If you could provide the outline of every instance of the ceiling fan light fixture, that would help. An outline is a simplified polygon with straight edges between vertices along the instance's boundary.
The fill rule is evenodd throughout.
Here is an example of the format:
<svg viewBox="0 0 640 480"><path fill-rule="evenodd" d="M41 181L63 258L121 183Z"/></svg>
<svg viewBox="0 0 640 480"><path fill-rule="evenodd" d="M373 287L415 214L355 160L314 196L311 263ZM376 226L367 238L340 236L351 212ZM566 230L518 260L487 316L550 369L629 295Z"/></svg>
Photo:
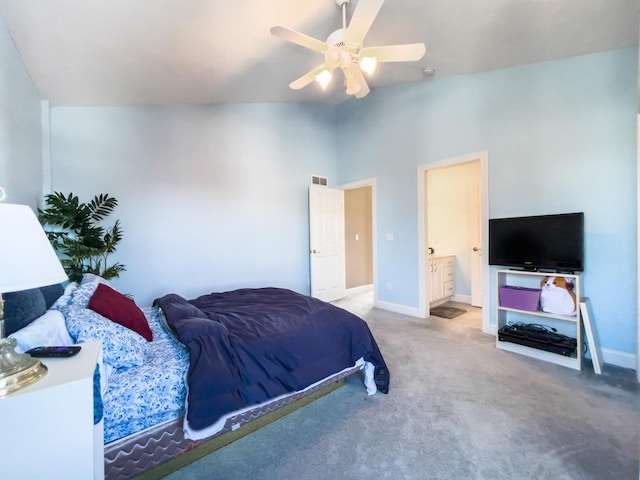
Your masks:
<svg viewBox="0 0 640 480"><path fill-rule="evenodd" d="M360 58L359 63L360 68L368 75L371 76L376 72L379 64L377 56L367 56Z"/></svg>
<svg viewBox="0 0 640 480"><path fill-rule="evenodd" d="M349 95L354 95L360 91L362 87L361 83L354 77L353 68L358 69L358 67L355 63L348 68L344 70L345 77L345 81L346 93Z"/></svg>
<svg viewBox="0 0 640 480"><path fill-rule="evenodd" d="M332 78L332 73L325 69L318 73L315 77L316 81L318 82L323 89L325 91Z"/></svg>
<svg viewBox="0 0 640 480"><path fill-rule="evenodd" d="M349 95L354 95L359 92L362 87L358 82L354 81L348 81L346 87L346 93Z"/></svg>

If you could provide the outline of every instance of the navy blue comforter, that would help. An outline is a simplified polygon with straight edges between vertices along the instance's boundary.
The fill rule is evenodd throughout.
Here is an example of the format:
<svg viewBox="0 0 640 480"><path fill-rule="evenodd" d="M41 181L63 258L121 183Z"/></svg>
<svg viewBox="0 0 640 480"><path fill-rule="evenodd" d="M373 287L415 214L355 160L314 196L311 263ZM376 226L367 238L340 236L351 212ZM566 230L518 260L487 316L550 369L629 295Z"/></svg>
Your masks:
<svg viewBox="0 0 640 480"><path fill-rule="evenodd" d="M190 352L190 364L187 381L189 389L187 418L192 429L201 429L213 424L224 414L265 401L277 396L302 389L330 375L352 366L361 357L375 366L375 378L378 389L384 393L388 393L389 373L378 347L366 323L358 317L333 305L289 290L276 288L260 288L208 294L189 301L175 294L169 294L154 301L163 311L169 326Z"/></svg>

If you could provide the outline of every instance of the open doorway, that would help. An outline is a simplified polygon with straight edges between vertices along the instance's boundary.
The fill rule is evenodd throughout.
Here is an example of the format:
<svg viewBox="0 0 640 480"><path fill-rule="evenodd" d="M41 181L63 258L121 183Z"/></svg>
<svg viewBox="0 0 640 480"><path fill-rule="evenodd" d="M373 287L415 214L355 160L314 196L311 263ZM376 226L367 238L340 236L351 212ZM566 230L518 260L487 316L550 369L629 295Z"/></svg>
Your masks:
<svg viewBox="0 0 640 480"><path fill-rule="evenodd" d="M419 279L419 310L425 317L429 315L435 293L439 291L438 284L442 279L431 271L435 260L445 257L453 263L453 287L445 294L444 299L482 307L482 330L486 333L493 333L490 322L489 295L489 270L486 260L482 256L482 245L486 243L487 234L486 229L488 214L488 200L487 189L488 183L487 152L476 153L418 166Z"/></svg>
<svg viewBox="0 0 640 480"><path fill-rule="evenodd" d="M370 292L372 304L376 305L375 278L375 178L342 185L338 188L344 190L345 232L345 278L346 296Z"/></svg>

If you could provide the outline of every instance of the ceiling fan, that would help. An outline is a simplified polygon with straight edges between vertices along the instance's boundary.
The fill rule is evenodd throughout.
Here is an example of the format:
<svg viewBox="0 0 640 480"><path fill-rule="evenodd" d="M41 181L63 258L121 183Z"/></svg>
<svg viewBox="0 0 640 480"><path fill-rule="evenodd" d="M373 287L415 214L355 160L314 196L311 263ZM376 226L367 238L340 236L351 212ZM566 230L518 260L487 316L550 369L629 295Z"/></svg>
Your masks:
<svg viewBox="0 0 640 480"><path fill-rule="evenodd" d="M343 71L346 93L361 98L367 95L370 90L363 72L370 76L374 74L379 63L394 62L417 61L425 54L425 47L423 43L370 47L364 47L364 39L382 6L385 0L359 0L348 27L346 23L346 8L351 0L334 0L342 10L343 26L329 35L326 42L324 42L282 26L275 26L270 29L272 35L320 53L324 55L324 63L290 83L292 89L301 89L316 80L325 90L332 77L332 72L338 67Z"/></svg>

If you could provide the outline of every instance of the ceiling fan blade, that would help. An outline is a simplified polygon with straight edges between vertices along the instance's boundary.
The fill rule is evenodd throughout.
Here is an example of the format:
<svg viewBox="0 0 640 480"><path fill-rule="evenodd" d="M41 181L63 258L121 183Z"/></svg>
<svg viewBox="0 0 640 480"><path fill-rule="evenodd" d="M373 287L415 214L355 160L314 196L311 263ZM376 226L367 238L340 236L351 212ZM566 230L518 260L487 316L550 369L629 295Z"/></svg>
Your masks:
<svg viewBox="0 0 640 480"><path fill-rule="evenodd" d="M393 62L416 61L421 59L426 51L424 43L417 43L415 44L409 44L388 46L372 47L367 47L360 50L359 55L360 58L377 56L379 62Z"/></svg>
<svg viewBox="0 0 640 480"><path fill-rule="evenodd" d="M350 22L346 32L344 40L347 45L361 45L366 35L374 21L384 2L384 0L359 0L359 1L354 11Z"/></svg>
<svg viewBox="0 0 640 480"><path fill-rule="evenodd" d="M282 39L301 46L324 54L330 46L326 43L306 35L282 26L275 26L270 29L271 34Z"/></svg>
<svg viewBox="0 0 640 480"><path fill-rule="evenodd" d="M319 66L295 80L289 84L290 89L298 90L306 86L314 81L317 74L318 74L323 70L332 70L327 64L323 63L323 64Z"/></svg>

